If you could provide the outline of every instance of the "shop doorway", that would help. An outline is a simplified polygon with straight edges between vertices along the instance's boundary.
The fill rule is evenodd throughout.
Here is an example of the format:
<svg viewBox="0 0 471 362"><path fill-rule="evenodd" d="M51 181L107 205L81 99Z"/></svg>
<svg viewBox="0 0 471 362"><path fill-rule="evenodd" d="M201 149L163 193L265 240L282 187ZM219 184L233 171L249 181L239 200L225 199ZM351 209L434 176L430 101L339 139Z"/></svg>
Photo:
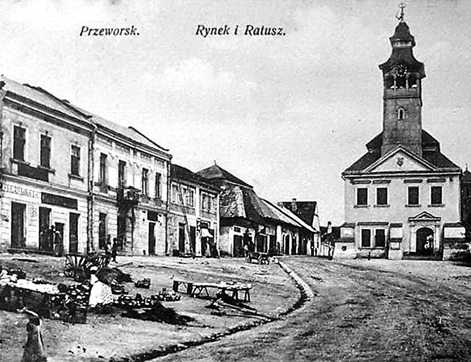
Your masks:
<svg viewBox="0 0 471 362"><path fill-rule="evenodd" d="M289 249L290 243L290 236L288 235L286 235L284 239L285 244L284 247L284 253L285 255L289 255L290 253L290 247Z"/></svg>
<svg viewBox="0 0 471 362"><path fill-rule="evenodd" d="M51 209L43 207L39 207L39 250L48 251L48 252L52 251L52 236L50 228L50 221Z"/></svg>
<svg viewBox="0 0 471 362"><path fill-rule="evenodd" d="M117 219L117 232L118 250L122 251L124 248L125 243L126 239L126 218L127 217L119 215Z"/></svg>
<svg viewBox="0 0 471 362"><path fill-rule="evenodd" d="M12 202L11 219L11 248L26 248L25 237L25 213L26 205L18 203Z"/></svg>
<svg viewBox="0 0 471 362"><path fill-rule="evenodd" d="M268 251L269 255L275 255L277 254L276 247L276 236L274 235L270 235L269 238L269 249Z"/></svg>
<svg viewBox="0 0 471 362"><path fill-rule="evenodd" d="M240 257L244 256L243 243L243 237L240 235L234 235L233 238L233 256L236 257Z"/></svg>
<svg viewBox="0 0 471 362"><path fill-rule="evenodd" d="M291 251L291 255L296 255L297 253L297 239L298 238L294 237L292 239Z"/></svg>
<svg viewBox="0 0 471 362"><path fill-rule="evenodd" d="M191 252L194 256L196 253L196 227L192 226L190 226L190 244Z"/></svg>
<svg viewBox="0 0 471 362"><path fill-rule="evenodd" d="M185 224L181 223L179 223L179 242L178 247L179 245L179 251L180 255L183 255L185 251Z"/></svg>
<svg viewBox="0 0 471 362"><path fill-rule="evenodd" d="M78 234L79 216L81 215L74 213L70 213L69 220L69 253L78 253Z"/></svg>
<svg viewBox="0 0 471 362"><path fill-rule="evenodd" d="M149 232L148 239L148 251L149 255L155 255L156 240L155 233L155 222L149 222L149 226L148 231Z"/></svg>

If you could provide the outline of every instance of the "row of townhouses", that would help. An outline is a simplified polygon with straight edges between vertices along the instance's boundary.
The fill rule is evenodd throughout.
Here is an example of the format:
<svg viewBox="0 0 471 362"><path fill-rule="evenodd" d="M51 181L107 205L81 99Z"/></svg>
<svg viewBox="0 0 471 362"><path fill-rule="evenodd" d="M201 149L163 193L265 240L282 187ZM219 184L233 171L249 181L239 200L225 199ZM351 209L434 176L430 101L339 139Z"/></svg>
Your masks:
<svg viewBox="0 0 471 362"><path fill-rule="evenodd" d="M120 253L130 255L242 255L245 246L259 252L293 254L323 254L319 236L319 222L316 202L275 204L258 197L251 186L216 165L196 173L173 163L171 153L132 127L124 127L97 116L49 93L42 88L18 83L2 76L0 80L0 114L1 144L0 251L29 251L52 253L59 234L61 253L82 253L104 250L109 239L117 239Z"/></svg>

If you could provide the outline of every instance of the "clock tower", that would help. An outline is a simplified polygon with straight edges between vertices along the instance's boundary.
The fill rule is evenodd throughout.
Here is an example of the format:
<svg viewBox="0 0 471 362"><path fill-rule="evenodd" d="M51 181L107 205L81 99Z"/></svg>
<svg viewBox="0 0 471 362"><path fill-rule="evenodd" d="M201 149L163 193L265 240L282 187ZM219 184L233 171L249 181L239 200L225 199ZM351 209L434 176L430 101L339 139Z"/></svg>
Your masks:
<svg viewBox="0 0 471 362"><path fill-rule="evenodd" d="M422 106L421 89L421 80L425 77L424 64L415 59L412 49L415 45L415 39L411 34L408 26L404 20L404 15L402 10L394 35L390 39L392 50L391 55L387 61L379 66L383 74L383 129L381 155L385 155L391 150L401 145L421 157L422 153L422 129L421 110Z"/></svg>

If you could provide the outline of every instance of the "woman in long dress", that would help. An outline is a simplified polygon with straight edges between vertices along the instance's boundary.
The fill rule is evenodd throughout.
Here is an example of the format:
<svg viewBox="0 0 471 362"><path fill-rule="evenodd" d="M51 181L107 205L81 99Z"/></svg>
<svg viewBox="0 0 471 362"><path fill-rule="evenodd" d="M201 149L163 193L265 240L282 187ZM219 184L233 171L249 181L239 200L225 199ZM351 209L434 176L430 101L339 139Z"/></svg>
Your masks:
<svg viewBox="0 0 471 362"><path fill-rule="evenodd" d="M27 341L24 348L23 356L21 362L47 362L47 357L44 346L41 330L42 321L38 314L25 308L20 311L24 313L28 316L29 320L26 327L27 331Z"/></svg>

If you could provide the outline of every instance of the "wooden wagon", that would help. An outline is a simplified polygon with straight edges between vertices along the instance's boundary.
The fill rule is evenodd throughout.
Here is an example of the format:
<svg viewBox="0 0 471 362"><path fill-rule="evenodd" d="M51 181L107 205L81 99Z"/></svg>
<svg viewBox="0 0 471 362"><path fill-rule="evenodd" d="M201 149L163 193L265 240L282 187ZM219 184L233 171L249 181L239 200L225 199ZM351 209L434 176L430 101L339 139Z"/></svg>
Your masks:
<svg viewBox="0 0 471 362"><path fill-rule="evenodd" d="M98 271L102 268L108 266L111 260L111 256L103 254L67 254L65 258L64 273L66 276L75 278L73 280L81 281L89 278L90 274L90 268L94 266L97 267Z"/></svg>

